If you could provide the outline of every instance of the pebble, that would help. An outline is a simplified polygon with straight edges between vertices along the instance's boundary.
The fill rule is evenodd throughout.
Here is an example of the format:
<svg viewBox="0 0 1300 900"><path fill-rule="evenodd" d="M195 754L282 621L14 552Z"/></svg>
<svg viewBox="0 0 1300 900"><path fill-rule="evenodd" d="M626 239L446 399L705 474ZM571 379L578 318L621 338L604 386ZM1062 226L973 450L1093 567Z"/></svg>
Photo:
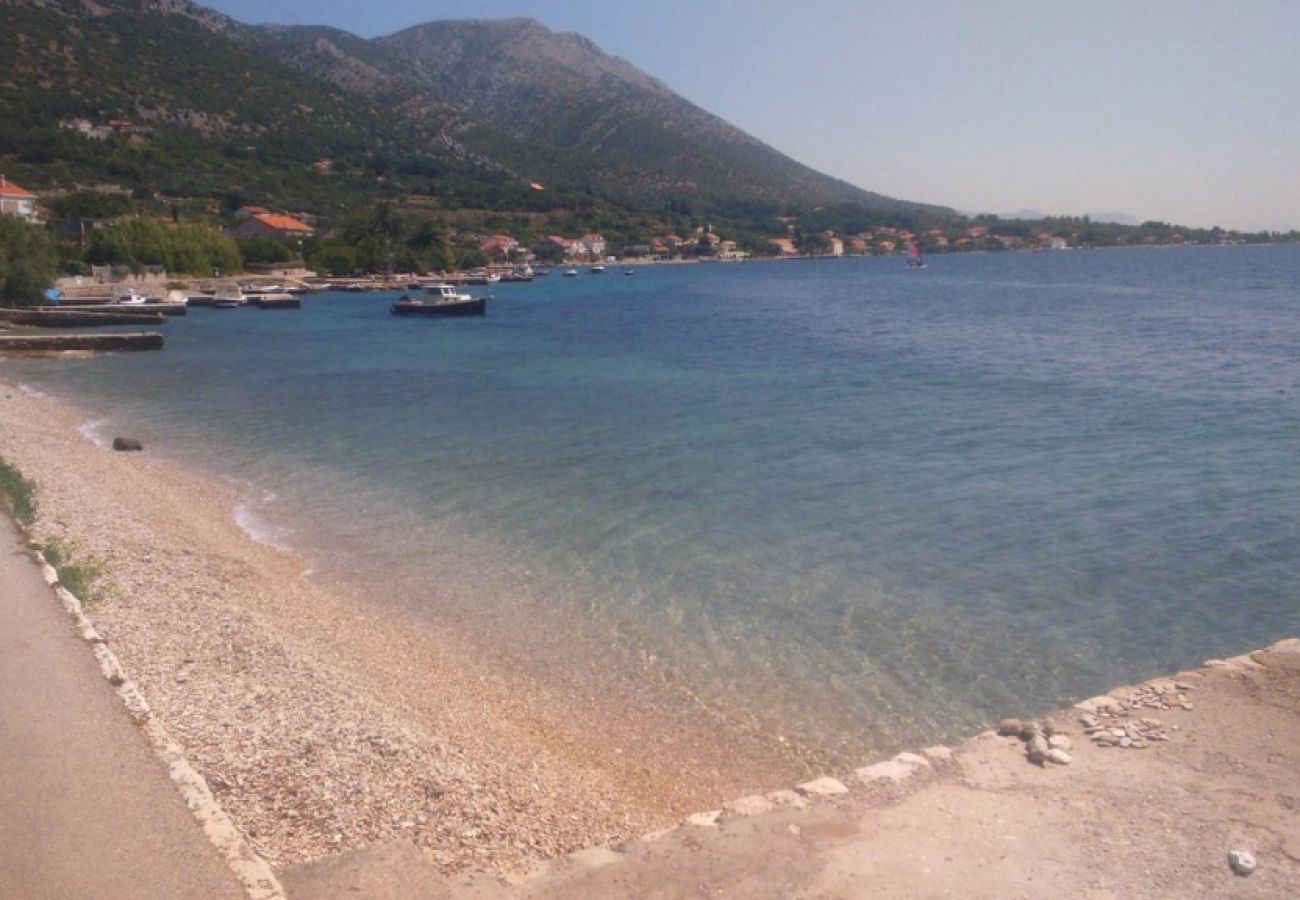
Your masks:
<svg viewBox="0 0 1300 900"><path fill-rule="evenodd" d="M1061 765L1069 765L1072 761L1072 757L1066 750L1059 748L1052 748L1047 755L1047 760L1053 763Z"/></svg>
<svg viewBox="0 0 1300 900"><path fill-rule="evenodd" d="M1246 877L1252 874L1257 868L1257 861L1253 854L1244 850L1233 850L1228 854L1230 866L1235 874L1242 877Z"/></svg>
<svg viewBox="0 0 1300 900"><path fill-rule="evenodd" d="M1001 720L997 729L998 736L1014 736L1019 737L1026 729L1025 723L1018 719L1010 718Z"/></svg>
<svg viewBox="0 0 1300 900"><path fill-rule="evenodd" d="M1035 733L1033 737L1027 744L1026 753L1031 763L1042 765L1047 758L1050 750L1046 739L1040 734Z"/></svg>
<svg viewBox="0 0 1300 900"><path fill-rule="evenodd" d="M1048 740L1048 745L1050 749L1054 750L1058 749L1067 752L1067 753L1073 749L1072 743L1067 736L1059 734L1054 734Z"/></svg>

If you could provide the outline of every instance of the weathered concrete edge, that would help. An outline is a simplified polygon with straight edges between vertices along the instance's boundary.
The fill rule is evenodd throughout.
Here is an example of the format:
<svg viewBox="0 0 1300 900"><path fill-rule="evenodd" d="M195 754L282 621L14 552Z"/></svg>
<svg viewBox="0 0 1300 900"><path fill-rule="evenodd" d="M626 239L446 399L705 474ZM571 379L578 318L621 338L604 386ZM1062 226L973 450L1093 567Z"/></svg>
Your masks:
<svg viewBox="0 0 1300 900"><path fill-rule="evenodd" d="M141 729L155 754L164 763L186 806L195 817L204 833L238 879L251 900L287 900L286 894L268 863L254 850L216 800L205 780L188 762L183 747L173 739L152 711L139 689L126 675L120 662L85 614L81 601L59 582L57 570L51 566L38 548L28 546L41 568L43 578L54 591L74 623L82 639L90 644L104 676L115 689L131 717Z"/></svg>
<svg viewBox="0 0 1300 900"><path fill-rule="evenodd" d="M637 845L653 843L684 829L719 829L727 819L760 815L781 808L807 809L814 804L832 803L851 794L875 796L894 804L944 773L960 773L957 747L939 745L926 748L919 753L901 752L889 759L853 770L848 784L834 777L822 777L787 789L746 796L723 804L721 808L689 815L677 824L644 834L622 842L585 848L545 862L505 880L516 885L530 882L561 870L599 869L618 862ZM1300 638L1287 638L1259 650L1226 659L1205 660L1200 669L1181 672L1171 677L1157 677L1132 685L1116 686L1111 693L1124 695L1176 681L1202 679L1206 670L1224 670L1241 674L1258 672L1265 666L1256 656L1269 651L1300 655ZM1101 708L1122 706L1119 699L1109 694L1083 700L1069 707L1045 715L1074 710L1092 713ZM996 737L995 731L985 731L966 740L963 745Z"/></svg>

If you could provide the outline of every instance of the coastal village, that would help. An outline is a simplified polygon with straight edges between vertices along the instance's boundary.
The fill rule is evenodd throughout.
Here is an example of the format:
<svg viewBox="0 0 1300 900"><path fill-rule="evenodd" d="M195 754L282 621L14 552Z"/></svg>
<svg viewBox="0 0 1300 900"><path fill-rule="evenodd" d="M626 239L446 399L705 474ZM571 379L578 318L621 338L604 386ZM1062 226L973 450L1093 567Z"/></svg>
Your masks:
<svg viewBox="0 0 1300 900"><path fill-rule="evenodd" d="M270 241L283 249L266 258L250 258L240 268L247 276L312 280L323 286L369 286L376 289L423 276L456 281L521 272L547 271L548 266L588 266L614 262L627 265L672 262L741 262L756 259L844 258L901 254L913 247L926 254L1087 249L1077 229L1045 230L1015 221L981 221L917 230L885 224L850 234L827 230L801 233L798 217L777 216L773 224L787 235L742 245L708 224L697 225L685 233L667 232L649 235L640 242L614 244L597 232L578 235L546 234L534 239L516 233L462 231L449 236L456 246L453 264L428 271L382 271L361 265L354 255L322 253L320 258L335 261L326 272L312 259L318 248L337 248L338 224L307 210L286 210L245 203L224 214L210 204L201 222L247 248L252 243L264 255ZM136 211L107 216L60 217L56 208L68 191L34 192L0 175L0 213L49 229L84 252L100 232L110 232L128 221L150 219L150 212ZM154 262L132 268L109 262L89 272L59 275L57 288L84 289L88 283L138 282L209 276L213 273L170 271ZM1218 230L1190 241L1176 230L1141 236L1142 245L1199 243L1242 244L1249 237L1237 232ZM80 118L62 125L91 140L104 140L115 135L148 133L127 121L113 120L99 126ZM155 215L152 219L165 228L175 228L181 220ZM99 189L109 198L123 196L113 189ZM95 196L95 191L82 190L77 197Z"/></svg>

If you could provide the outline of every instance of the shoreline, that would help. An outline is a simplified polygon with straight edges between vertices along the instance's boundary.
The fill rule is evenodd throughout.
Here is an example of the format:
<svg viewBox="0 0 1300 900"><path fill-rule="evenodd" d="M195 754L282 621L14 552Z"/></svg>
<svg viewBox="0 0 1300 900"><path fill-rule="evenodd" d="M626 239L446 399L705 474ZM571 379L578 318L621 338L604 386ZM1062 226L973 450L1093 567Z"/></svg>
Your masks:
<svg viewBox="0 0 1300 900"><path fill-rule="evenodd" d="M581 848L643 833L737 794L800 777L797 763L737 752L695 709L667 718L631 705L618 712L618 698L583 695L580 685L542 682L444 623L420 623L372 598L346 596L304 578L311 561L281 546L260 542L239 518L257 510L258 491L155 455L115 453L105 448L103 415L19 384L10 376L0 382L6 414L0 418L0 453L42 485L36 535L72 538L105 562L118 596L93 610L91 617L252 845L275 866L303 862L400 836L413 840L442 871L518 871Z"/></svg>
<svg viewBox="0 0 1300 900"><path fill-rule="evenodd" d="M0 454L41 483L35 535L81 538L88 552L105 558L120 594L88 615L241 834L290 883L410 844L423 851L417 862L444 878L473 876L473 890L496 891L503 876L530 896L549 896L555 884L601 884L629 864L695 884L697 855L767 857L759 823L825 823L826 834L808 829L809 851L830 847L852 828L877 829L879 841L898 843L908 828L937 839L952 822L985 814L970 791L1010 791L999 803L1024 803L1023 787L1101 810L1123 801L1119 793L1092 780L1088 754L1067 768L1027 768L1018 741L983 733L954 748L924 750L935 772L964 773L951 785L916 776L913 783L944 798L928 827L904 819L882 831L861 809L899 794L897 778L931 772L909 752L837 779L791 768L746 769L742 760L718 757L707 743L637 745L623 723L601 721L602 708L580 709L593 698L567 695L511 670L453 629L420 628L378 599L341 596L304 578L309 559L258 540L236 517L241 505L259 503L256 486L188 470L178 460L106 450L103 417L9 379L0 381ZM1027 829L1024 848L1067 846L1068 816L1047 830ZM1149 779L1145 754L1103 757L1113 781L1132 762ZM1199 748L1200 732L1186 731L1167 748ZM1044 716L1062 723L1096 699ZM1202 827L1195 838L1202 843L1215 836ZM1249 664L1229 659L1225 673ZM978 842L958 831L953 842ZM1207 708L1198 689L1195 708Z"/></svg>

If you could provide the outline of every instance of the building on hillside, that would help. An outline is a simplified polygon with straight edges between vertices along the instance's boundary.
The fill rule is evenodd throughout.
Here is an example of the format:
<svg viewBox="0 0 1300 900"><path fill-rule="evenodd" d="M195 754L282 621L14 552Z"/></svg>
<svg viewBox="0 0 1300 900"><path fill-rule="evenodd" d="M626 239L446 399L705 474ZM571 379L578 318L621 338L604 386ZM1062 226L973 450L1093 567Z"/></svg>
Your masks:
<svg viewBox="0 0 1300 900"><path fill-rule="evenodd" d="M284 215L269 213L252 215L230 232L235 238L270 238L278 240L292 240L310 237L314 234L314 228L294 218Z"/></svg>
<svg viewBox="0 0 1300 900"><path fill-rule="evenodd" d="M769 244L776 248L779 255L786 256L794 256L798 254L798 250L793 240L789 238L774 238L769 240Z"/></svg>
<svg viewBox="0 0 1300 900"><path fill-rule="evenodd" d="M844 255L844 241L839 237L831 233L827 233L826 236L828 247L827 252L829 256L840 257Z"/></svg>
<svg viewBox="0 0 1300 900"><path fill-rule="evenodd" d="M479 246L484 253L492 257L507 258L519 248L519 242L509 235L497 234L481 239Z"/></svg>
<svg viewBox="0 0 1300 900"><path fill-rule="evenodd" d="M737 243L733 240L725 239L719 241L715 249L717 257L721 259L743 259L748 257L748 253L738 248Z"/></svg>
<svg viewBox="0 0 1300 900"><path fill-rule="evenodd" d="M600 234L588 234L580 238L578 242L582 245L589 257L596 259L603 257L606 251L606 241Z"/></svg>
<svg viewBox="0 0 1300 900"><path fill-rule="evenodd" d="M36 195L9 181L0 174L0 214L10 215L30 221L35 221L39 218L36 204Z"/></svg>
<svg viewBox="0 0 1300 900"><path fill-rule="evenodd" d="M861 237L850 237L847 242L847 251L853 254L863 255L867 253L868 249L868 245L867 240Z"/></svg>
<svg viewBox="0 0 1300 900"><path fill-rule="evenodd" d="M257 215L266 215L271 214L271 210L264 207L251 205L245 205L237 209L233 215L236 220L243 221Z"/></svg>
<svg viewBox="0 0 1300 900"><path fill-rule="evenodd" d="M547 235L537 242L531 249L534 254L541 257L548 257L569 258L574 255L574 242L561 236L555 235Z"/></svg>

